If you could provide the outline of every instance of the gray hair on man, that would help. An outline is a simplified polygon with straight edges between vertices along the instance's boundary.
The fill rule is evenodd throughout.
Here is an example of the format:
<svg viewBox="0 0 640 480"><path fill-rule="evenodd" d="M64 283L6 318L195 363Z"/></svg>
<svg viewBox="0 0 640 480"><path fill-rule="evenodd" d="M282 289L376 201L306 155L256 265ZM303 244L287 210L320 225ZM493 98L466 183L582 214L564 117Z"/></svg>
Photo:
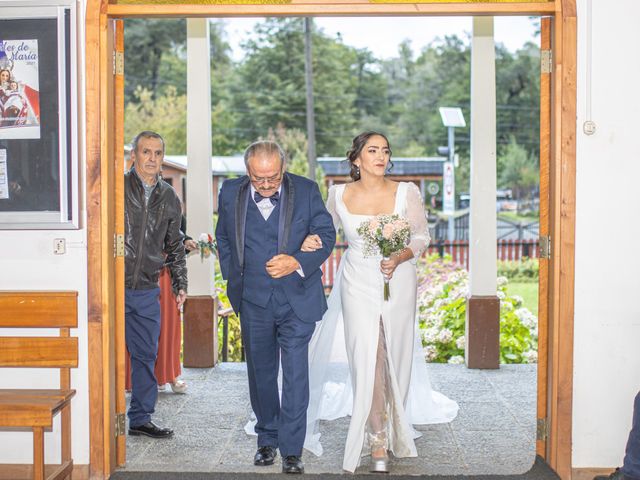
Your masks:
<svg viewBox="0 0 640 480"><path fill-rule="evenodd" d="M134 137L131 143L131 151L137 152L137 147L139 142L141 138L153 138L158 139L162 142L163 152L165 148L165 143L163 137L159 134L153 131L142 131Z"/></svg>
<svg viewBox="0 0 640 480"><path fill-rule="evenodd" d="M260 140L249 145L244 152L244 159L245 167L248 167L249 161L254 156L261 154L269 156L276 155L281 159L281 167L284 166L286 159L286 154L280 145L276 141Z"/></svg>

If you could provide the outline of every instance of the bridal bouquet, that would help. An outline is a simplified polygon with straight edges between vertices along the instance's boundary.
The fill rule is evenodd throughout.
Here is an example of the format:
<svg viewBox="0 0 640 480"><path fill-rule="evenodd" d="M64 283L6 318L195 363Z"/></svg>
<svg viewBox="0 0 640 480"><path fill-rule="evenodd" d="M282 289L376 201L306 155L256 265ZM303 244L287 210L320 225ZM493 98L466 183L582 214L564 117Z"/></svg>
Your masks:
<svg viewBox="0 0 640 480"><path fill-rule="evenodd" d="M201 233L198 239L197 243L201 258L201 261L205 256L208 257L216 250L216 245L213 238L211 234L205 233Z"/></svg>
<svg viewBox="0 0 640 480"><path fill-rule="evenodd" d="M389 259L391 255L404 249L408 243L410 238L410 225L408 221L396 214L380 214L369 220L362 222L357 229L364 241L364 252L365 256L370 256L381 254L384 259ZM387 301L390 295L389 288L389 278L385 276L384 291L384 300Z"/></svg>

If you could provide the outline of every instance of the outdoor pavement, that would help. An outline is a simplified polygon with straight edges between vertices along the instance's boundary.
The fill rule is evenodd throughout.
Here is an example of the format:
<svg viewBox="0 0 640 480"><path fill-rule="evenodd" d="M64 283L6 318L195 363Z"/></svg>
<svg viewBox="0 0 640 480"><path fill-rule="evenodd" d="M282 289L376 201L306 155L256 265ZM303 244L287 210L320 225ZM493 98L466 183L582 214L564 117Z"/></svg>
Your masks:
<svg viewBox="0 0 640 480"><path fill-rule="evenodd" d="M512 475L524 473L531 469L535 459L536 405L536 365L504 365L498 370L470 370L462 365L430 364L429 370L433 387L457 401L461 407L458 416L451 424L416 426L424 434L416 441L419 458L393 459L392 472L399 475L480 475L489 474ZM184 369L182 378L190 384L186 395L173 394L168 386L168 393L160 393L154 419L159 425L172 427L176 431L172 439L156 440L145 437L127 437L127 472L200 472L277 473L281 471L280 457L271 467L254 467L252 461L256 446L256 437L247 436L242 428L251 414L246 376L246 365L242 363L224 363L210 369ZM325 453L319 458L306 451L303 456L306 473L341 473L342 454L349 418L343 418L320 425ZM368 458L363 458L362 465L356 473L367 473Z"/></svg>

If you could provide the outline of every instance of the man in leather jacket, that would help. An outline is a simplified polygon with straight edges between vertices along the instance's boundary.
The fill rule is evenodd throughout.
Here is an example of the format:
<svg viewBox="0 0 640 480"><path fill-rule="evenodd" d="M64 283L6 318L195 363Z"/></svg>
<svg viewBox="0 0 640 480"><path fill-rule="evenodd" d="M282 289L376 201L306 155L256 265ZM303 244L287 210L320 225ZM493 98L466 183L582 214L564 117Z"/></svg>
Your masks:
<svg viewBox="0 0 640 480"><path fill-rule="evenodd" d="M164 142L161 136L155 132L145 131L137 135L132 143L131 157L134 165L125 175L125 328L126 344L130 354L132 389L129 412L129 435L143 435L155 438L166 438L173 435L172 429L160 427L150 420L157 398L157 383L154 373L160 331L159 274L164 265L168 266L171 273L173 290L176 295L176 308L181 308L186 298L187 275L183 234L180 230L181 220L181 203L174 189L159 177L164 155Z"/></svg>

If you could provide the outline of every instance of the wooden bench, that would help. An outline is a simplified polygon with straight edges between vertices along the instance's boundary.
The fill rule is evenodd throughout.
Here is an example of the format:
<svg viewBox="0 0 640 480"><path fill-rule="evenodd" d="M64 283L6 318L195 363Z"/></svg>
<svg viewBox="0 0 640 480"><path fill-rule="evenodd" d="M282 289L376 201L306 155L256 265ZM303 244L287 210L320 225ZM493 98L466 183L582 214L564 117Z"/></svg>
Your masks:
<svg viewBox="0 0 640 480"><path fill-rule="evenodd" d="M71 419L70 402L76 391L70 388L70 369L78 366L78 339L70 336L70 328L77 328L77 292L20 292L0 291L0 328L59 328L59 336L31 337L0 336L0 367L56 368L60 370L59 389L0 389L0 429L29 429L33 431L33 479L45 480L44 445L44 431L52 428L54 415L61 413L61 464L53 466L52 472L47 476L47 480L69 478L73 468L71 453Z"/></svg>

